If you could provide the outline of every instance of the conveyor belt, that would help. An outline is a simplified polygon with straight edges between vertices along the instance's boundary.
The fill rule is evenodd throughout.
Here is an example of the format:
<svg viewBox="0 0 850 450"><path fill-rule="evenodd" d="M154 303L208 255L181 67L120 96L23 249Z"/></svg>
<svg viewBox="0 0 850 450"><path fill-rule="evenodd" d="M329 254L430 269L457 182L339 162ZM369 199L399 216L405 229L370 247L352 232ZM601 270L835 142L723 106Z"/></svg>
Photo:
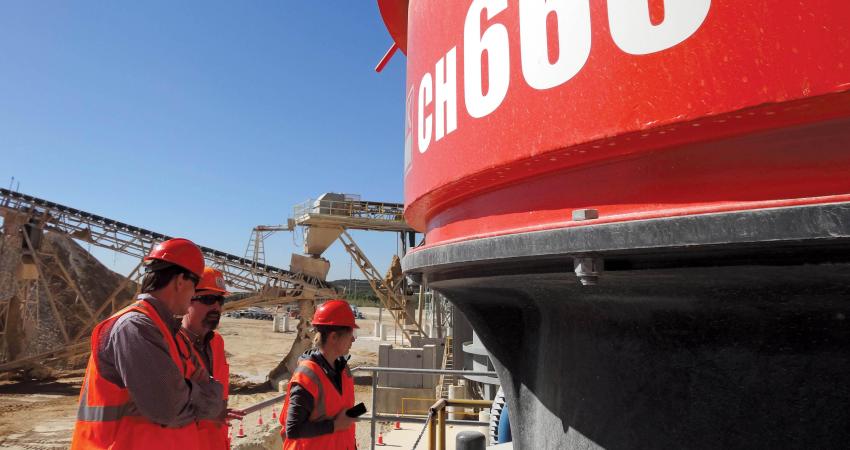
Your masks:
<svg viewBox="0 0 850 450"><path fill-rule="evenodd" d="M63 232L75 238L121 253L140 258L146 255L155 244L171 238L166 235L35 197L5 189L0 189L0 208L11 209L26 213L38 224L50 230ZM315 277L301 273L293 272L266 264L254 262L248 259L200 245L208 265L219 268L224 272L228 285L238 289L257 291L266 286L271 286L291 290L291 295L297 296L306 291L314 292L319 297L333 295L333 289L328 283Z"/></svg>

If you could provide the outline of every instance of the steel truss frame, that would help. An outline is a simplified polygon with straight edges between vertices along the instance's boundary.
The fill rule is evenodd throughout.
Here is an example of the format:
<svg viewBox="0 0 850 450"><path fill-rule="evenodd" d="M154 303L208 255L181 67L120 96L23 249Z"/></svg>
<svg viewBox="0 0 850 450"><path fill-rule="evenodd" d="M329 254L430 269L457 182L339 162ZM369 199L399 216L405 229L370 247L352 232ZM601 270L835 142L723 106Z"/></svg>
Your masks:
<svg viewBox="0 0 850 450"><path fill-rule="evenodd" d="M154 245L172 237L73 208L5 189L0 189L0 208L11 209L27 213L46 229L65 233L76 239L88 242L103 248L139 258L144 257ZM293 272L207 247L199 246L208 264L222 270L229 286L247 291L258 291L268 287L272 287L285 290L286 294L296 297L305 292L311 292L318 297L334 295L333 288L323 280L306 274Z"/></svg>
<svg viewBox="0 0 850 450"><path fill-rule="evenodd" d="M139 258L139 263L125 279L95 312L86 306L88 318L80 317L85 325L74 336L69 335L62 318L57 315L55 302L48 291L49 305L56 316L64 342L62 346L40 354L3 362L0 366L0 372L25 367L29 364L81 356L87 353L90 347L88 333L109 308L108 315L124 307L126 302L115 302L115 296L132 280L138 281L142 274L142 258L158 243L172 237L21 193L0 188L0 211L7 210L26 215L30 219L28 224L47 230L63 233L73 238L120 253ZM335 289L323 280L301 273L290 271L206 247L200 246L207 264L222 270L229 286L238 289L257 292L257 295L225 305L224 311L264 303L277 304L306 299L312 300L333 297L336 293ZM21 234L39 273L39 280L21 281L19 294L26 294L44 284L42 255L56 260L64 281L77 296L77 301L83 300L79 288L58 259L35 249L26 232ZM9 302L0 302L0 337L5 341L6 323L10 306Z"/></svg>

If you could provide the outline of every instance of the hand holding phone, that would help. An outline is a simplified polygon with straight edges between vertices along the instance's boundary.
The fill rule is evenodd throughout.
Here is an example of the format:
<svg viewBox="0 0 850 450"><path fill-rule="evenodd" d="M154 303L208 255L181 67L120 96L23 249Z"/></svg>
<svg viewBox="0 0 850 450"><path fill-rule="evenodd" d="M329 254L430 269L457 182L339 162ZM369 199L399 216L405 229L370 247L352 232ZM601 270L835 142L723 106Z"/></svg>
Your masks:
<svg viewBox="0 0 850 450"><path fill-rule="evenodd" d="M364 403L361 402L353 407L346 411L346 415L353 418L359 417L367 412L367 410Z"/></svg>
<svg viewBox="0 0 850 450"><path fill-rule="evenodd" d="M347 416L347 411L340 411L337 415L333 420L333 428L334 432L345 430L349 429L352 424L356 421L356 418Z"/></svg>

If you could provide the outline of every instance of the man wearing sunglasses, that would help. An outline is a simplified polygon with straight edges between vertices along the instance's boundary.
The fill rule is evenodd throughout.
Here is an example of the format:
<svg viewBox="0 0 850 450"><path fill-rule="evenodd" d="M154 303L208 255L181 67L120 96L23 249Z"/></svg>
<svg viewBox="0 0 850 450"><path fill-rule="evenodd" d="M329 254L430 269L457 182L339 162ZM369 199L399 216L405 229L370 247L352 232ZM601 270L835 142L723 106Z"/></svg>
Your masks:
<svg viewBox="0 0 850 450"><path fill-rule="evenodd" d="M192 353L189 364L201 365L223 386L222 401L225 406L228 398L229 378L229 369L224 350L224 342L222 336L215 331L219 323L224 299L227 293L222 272L210 267L205 267L187 313L182 320L181 334ZM227 426L224 421L203 420L199 422L201 449L224 450L229 449ZM227 409L227 419L241 419L245 413L239 410Z"/></svg>
<svg viewBox="0 0 850 450"><path fill-rule="evenodd" d="M225 413L222 397L222 385L211 378L206 370L196 370L187 364L178 344L179 319L174 317L186 314L204 268L204 258L199 248L189 240L178 238L159 243L144 260L145 272L138 300L97 325L91 335L91 352L80 397L78 413L70 449L202 449L197 421L223 417Z"/></svg>

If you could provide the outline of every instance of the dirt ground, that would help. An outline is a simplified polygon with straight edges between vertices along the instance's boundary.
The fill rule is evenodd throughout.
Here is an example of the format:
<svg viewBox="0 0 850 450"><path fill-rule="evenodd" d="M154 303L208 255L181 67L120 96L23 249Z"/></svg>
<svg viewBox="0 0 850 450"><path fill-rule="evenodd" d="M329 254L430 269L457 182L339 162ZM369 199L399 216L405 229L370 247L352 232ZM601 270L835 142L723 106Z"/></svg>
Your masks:
<svg viewBox="0 0 850 450"><path fill-rule="evenodd" d="M50 449L67 448L69 444L83 375L83 371L61 372L55 380L47 381L0 380L0 449ZM264 386L265 376L287 354L296 333L276 333L272 331L272 322L247 319L237 319L224 317L219 330L223 336L231 370L231 388L230 407L243 408L281 394ZM378 315L377 308L360 308L367 318L359 320L358 339L352 347L350 366L377 365L377 355L380 342L374 337L374 326ZM246 417L243 424L248 437L242 439L251 440L252 434L276 432L269 426L273 409L266 409ZM368 421L357 425L358 448L368 448L370 441ZM371 386L356 386L356 402L363 401L371 412ZM266 426L257 426L257 419L261 413ZM276 415L280 413L282 401L273 408ZM388 314L384 314L383 323L392 323ZM239 424L233 424L235 434ZM241 440L234 437L234 445Z"/></svg>

